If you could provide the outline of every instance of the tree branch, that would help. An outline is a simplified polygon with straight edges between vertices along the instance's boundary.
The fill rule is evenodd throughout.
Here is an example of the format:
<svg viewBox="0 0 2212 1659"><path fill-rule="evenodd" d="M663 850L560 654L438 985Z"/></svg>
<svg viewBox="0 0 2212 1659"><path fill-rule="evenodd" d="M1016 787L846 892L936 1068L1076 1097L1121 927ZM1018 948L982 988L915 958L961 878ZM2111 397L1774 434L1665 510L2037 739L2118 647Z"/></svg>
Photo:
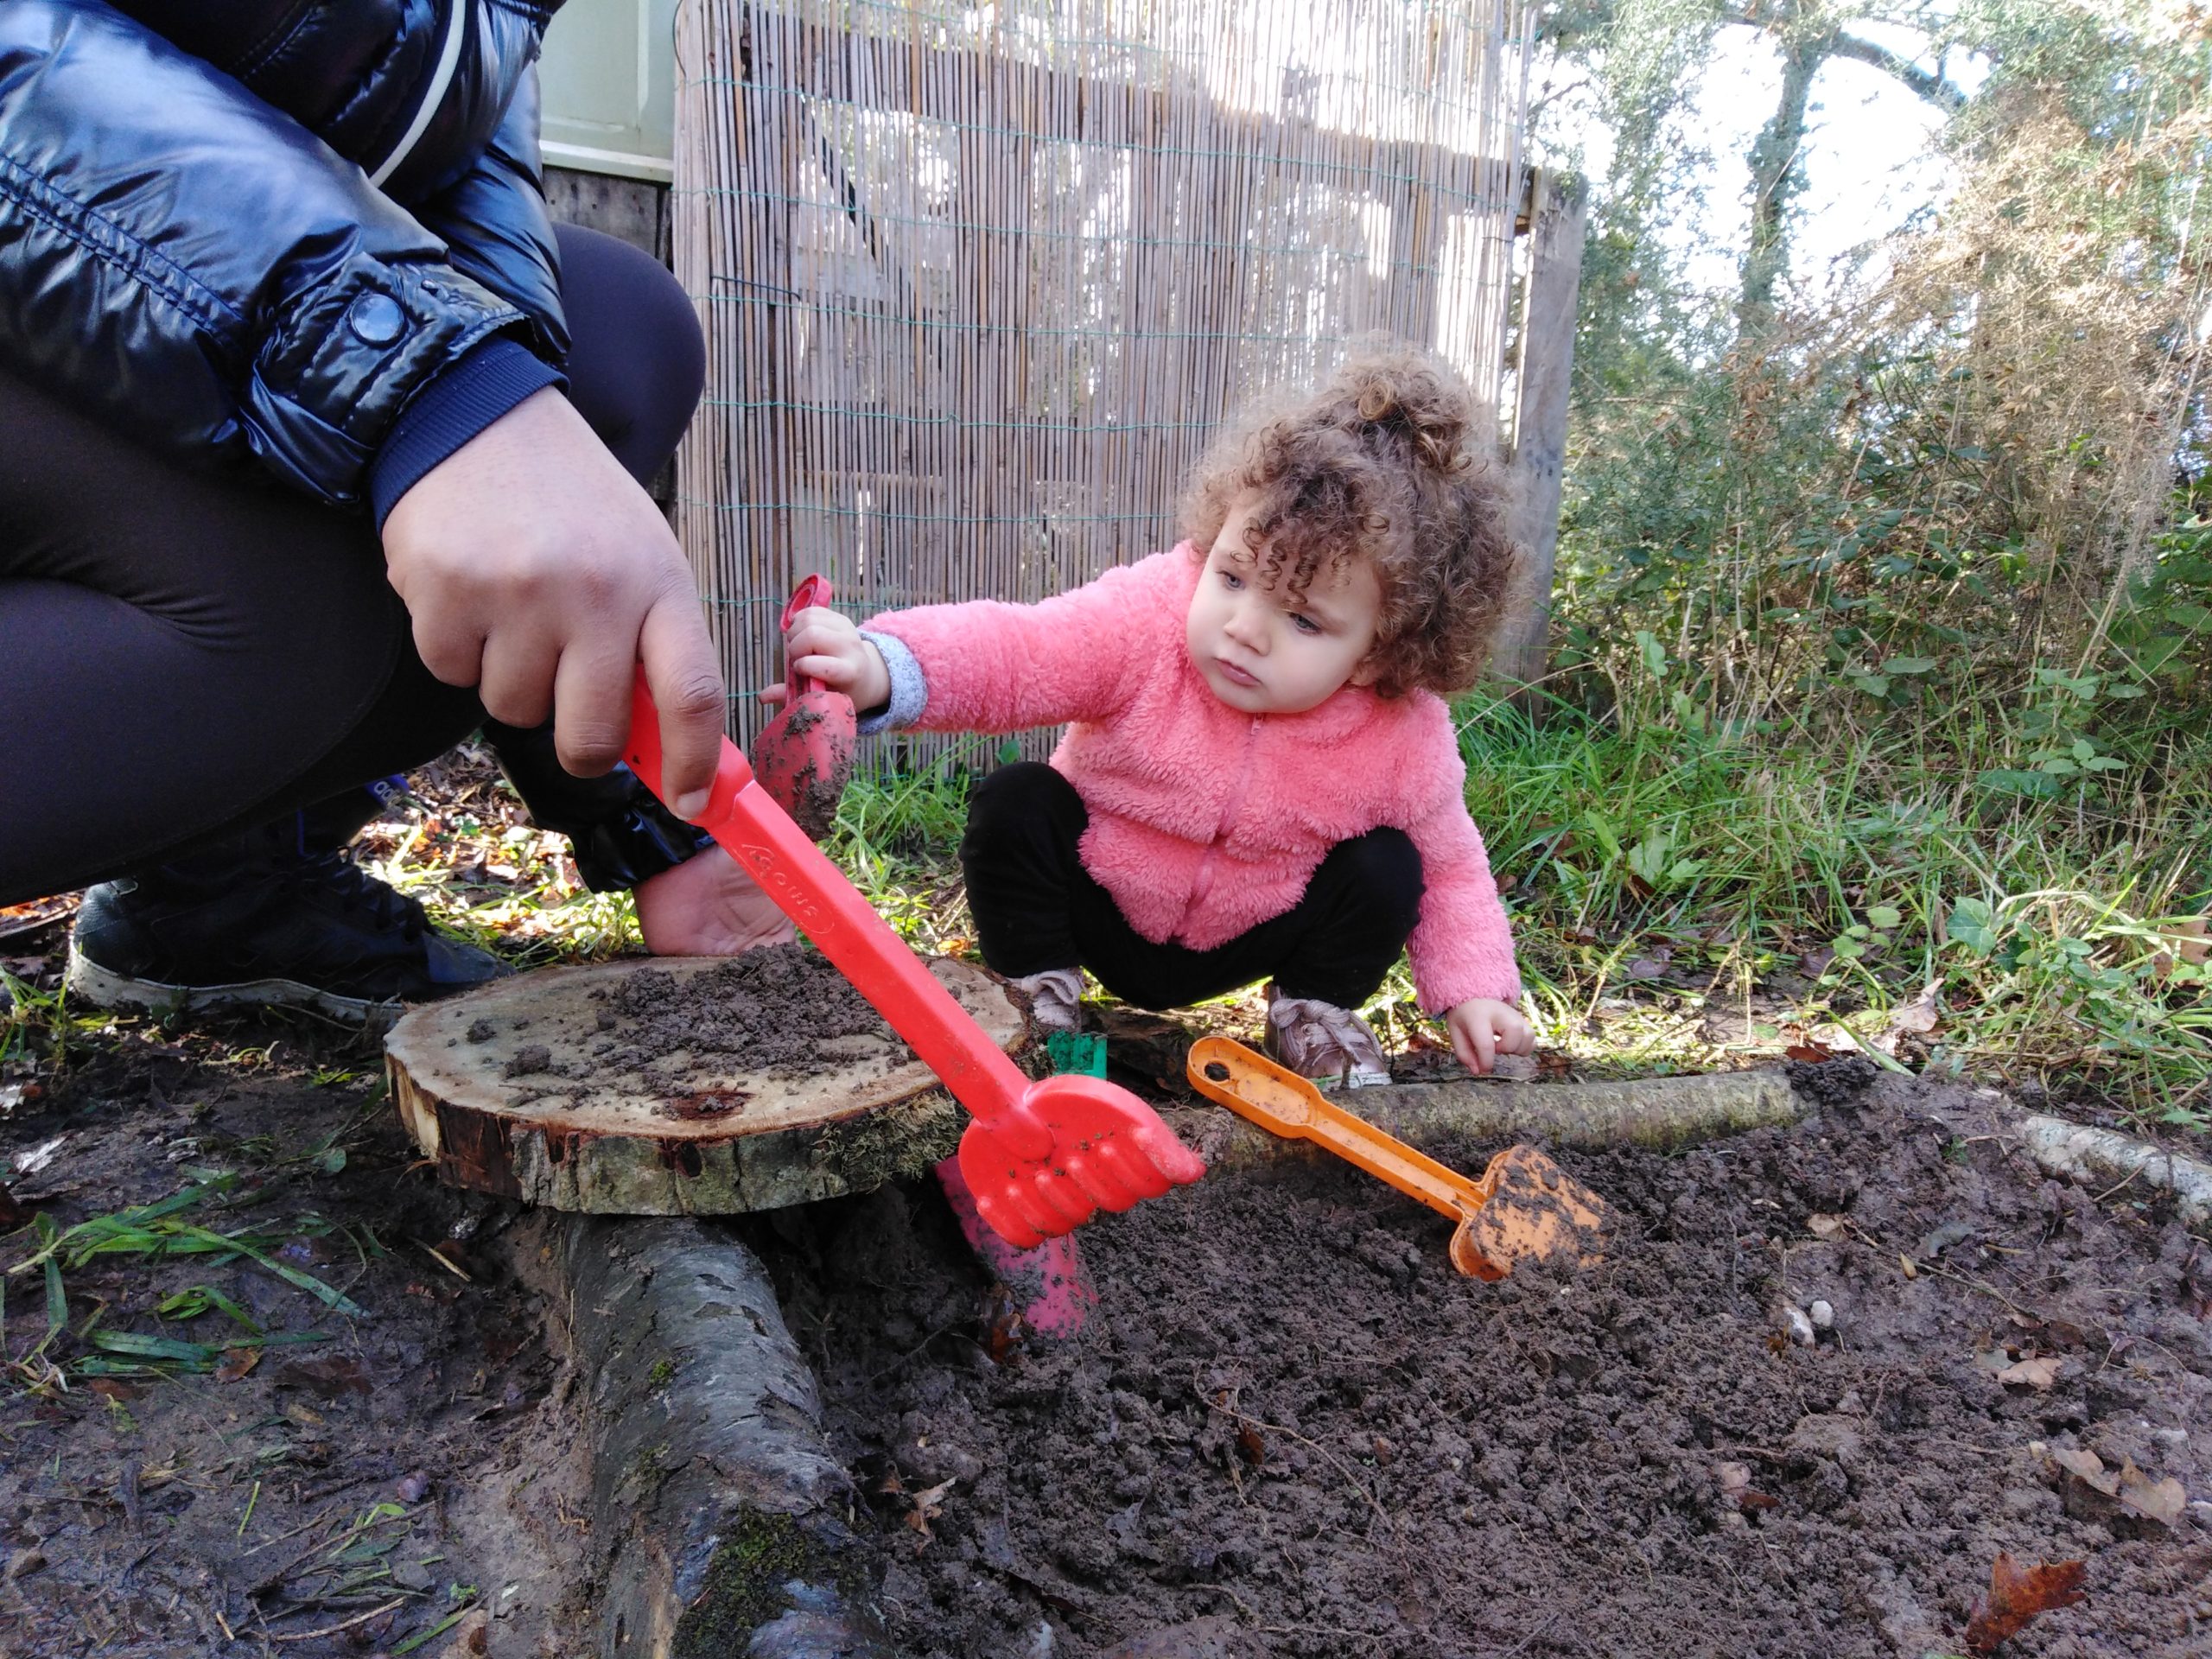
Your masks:
<svg viewBox="0 0 2212 1659"><path fill-rule="evenodd" d="M1930 73L1887 48L1875 43L1840 33L1833 37L1828 48L1830 55L1853 59L1868 64L1893 76L1920 97L1943 108L1948 113L1956 113L1966 103L1966 94L1937 73Z"/></svg>

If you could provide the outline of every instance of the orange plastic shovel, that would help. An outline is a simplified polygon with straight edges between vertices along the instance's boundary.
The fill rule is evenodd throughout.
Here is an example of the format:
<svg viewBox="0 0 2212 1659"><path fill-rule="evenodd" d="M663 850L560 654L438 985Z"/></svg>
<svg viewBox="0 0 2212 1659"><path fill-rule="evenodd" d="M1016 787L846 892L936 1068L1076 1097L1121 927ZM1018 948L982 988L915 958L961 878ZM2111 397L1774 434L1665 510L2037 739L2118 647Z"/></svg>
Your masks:
<svg viewBox="0 0 2212 1659"><path fill-rule="evenodd" d="M1281 1138L1309 1140L1458 1223L1447 1251L1453 1266L1463 1274L1490 1281L1503 1278L1521 1261L1537 1260L1580 1266L1597 1260L1605 1217L1603 1201L1533 1147L1516 1146L1494 1155L1480 1180L1471 1180L1329 1101L1311 1081L1230 1039L1210 1036L1193 1044L1186 1063L1187 1079L1200 1093Z"/></svg>

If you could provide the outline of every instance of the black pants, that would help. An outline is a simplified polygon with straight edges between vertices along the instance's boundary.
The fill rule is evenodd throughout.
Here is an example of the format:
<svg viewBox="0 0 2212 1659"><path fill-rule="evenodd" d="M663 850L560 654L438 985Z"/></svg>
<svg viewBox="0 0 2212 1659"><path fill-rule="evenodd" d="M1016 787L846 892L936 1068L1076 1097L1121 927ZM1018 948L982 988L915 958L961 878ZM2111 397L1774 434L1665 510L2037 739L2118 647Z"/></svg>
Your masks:
<svg viewBox="0 0 2212 1659"><path fill-rule="evenodd" d="M429 760L484 720L474 692L439 684L416 658L407 614L385 579L382 550L366 518L335 512L251 474L205 472L133 444L30 382L0 370L0 903L80 887ZM690 306L671 276L648 256L604 235L563 227L559 233L564 304L574 340L568 396L627 470L643 481L665 462L690 416L703 381L703 350Z"/></svg>
<svg viewBox="0 0 2212 1659"><path fill-rule="evenodd" d="M1282 994L1355 1008L1376 992L1415 925L1423 885L1420 855L1406 834L1382 828L1332 847L1294 908L1207 951L1152 943L1133 930L1110 896L1081 866L1077 846L1088 823L1087 809L1071 784L1048 766L1021 762L1000 769L975 785L961 854L969 904L985 962L1010 978L1079 964L1121 1001L1147 1008L1181 1007L1271 976Z"/></svg>

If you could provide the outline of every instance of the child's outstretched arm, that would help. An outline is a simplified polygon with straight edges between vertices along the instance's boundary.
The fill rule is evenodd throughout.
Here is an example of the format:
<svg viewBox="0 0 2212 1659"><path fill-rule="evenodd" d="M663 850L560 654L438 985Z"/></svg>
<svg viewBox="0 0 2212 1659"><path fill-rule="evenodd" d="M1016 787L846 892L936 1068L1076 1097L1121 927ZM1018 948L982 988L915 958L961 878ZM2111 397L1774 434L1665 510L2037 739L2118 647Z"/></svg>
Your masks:
<svg viewBox="0 0 2212 1659"><path fill-rule="evenodd" d="M1184 652L1184 617L1198 568L1185 548L1109 570L1084 586L1033 605L985 601L921 607L876 616L852 636L867 656L858 658L841 629L793 636L794 647L827 645L825 683L835 674L851 674L855 706L865 715L887 705L887 724L932 730L1002 732L1110 716L1154 671L1161 652ZM804 656L797 663L802 672L814 671Z"/></svg>

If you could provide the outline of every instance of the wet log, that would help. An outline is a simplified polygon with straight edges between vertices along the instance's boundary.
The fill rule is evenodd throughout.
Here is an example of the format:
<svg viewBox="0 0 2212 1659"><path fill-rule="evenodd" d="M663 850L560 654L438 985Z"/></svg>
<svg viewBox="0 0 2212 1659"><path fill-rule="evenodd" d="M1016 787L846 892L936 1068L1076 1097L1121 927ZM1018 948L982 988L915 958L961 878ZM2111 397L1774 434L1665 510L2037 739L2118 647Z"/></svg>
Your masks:
<svg viewBox="0 0 2212 1659"><path fill-rule="evenodd" d="M410 1135L446 1181L562 1211L634 1215L730 1214L830 1198L921 1174L956 1149L966 1117L925 1067L887 1033L823 1039L800 1062L742 1052L689 1052L679 1042L641 1067L605 1060L614 1038L609 998L640 974L667 975L677 985L727 965L711 958L658 958L538 970L410 1012L393 1027L385 1044L391 1095ZM995 1043L1015 1053L1027 1042L1027 1016L1016 995L980 967L940 960L931 968ZM804 1006L792 1009L792 1024L805 1025Z"/></svg>
<svg viewBox="0 0 2212 1659"><path fill-rule="evenodd" d="M600 1590L594 1600L601 1659L890 1659L875 1608L871 1564L845 1521L858 1497L822 1432L817 1382L788 1331L764 1264L725 1224L688 1219L618 1220L576 1216L537 1224L556 1270L554 1305L571 1310L570 1349L584 1385L584 1427L590 1461L589 1517Z"/></svg>
<svg viewBox="0 0 2212 1659"><path fill-rule="evenodd" d="M1336 1097L1345 1108L1416 1148L1446 1162L1470 1161L1507 1143L1525 1141L1589 1149L1634 1145L1663 1151L1749 1130L1794 1123L1806 1110L1779 1070L1761 1070L1680 1077L1569 1084L1518 1083L1475 1080L1399 1084L1357 1090ZM1258 1166L1289 1157L1326 1156L1308 1142L1283 1141L1222 1110L1185 1116L1178 1124L1213 1168Z"/></svg>
<svg viewBox="0 0 2212 1659"><path fill-rule="evenodd" d="M2212 1165L2113 1131L2070 1122L2048 1115L2031 1114L2023 1118L2018 1129L2024 1144L2037 1164L2049 1173L2083 1184L2100 1186L2127 1185L2171 1195L2184 1227L2201 1228L2212 1221Z"/></svg>

